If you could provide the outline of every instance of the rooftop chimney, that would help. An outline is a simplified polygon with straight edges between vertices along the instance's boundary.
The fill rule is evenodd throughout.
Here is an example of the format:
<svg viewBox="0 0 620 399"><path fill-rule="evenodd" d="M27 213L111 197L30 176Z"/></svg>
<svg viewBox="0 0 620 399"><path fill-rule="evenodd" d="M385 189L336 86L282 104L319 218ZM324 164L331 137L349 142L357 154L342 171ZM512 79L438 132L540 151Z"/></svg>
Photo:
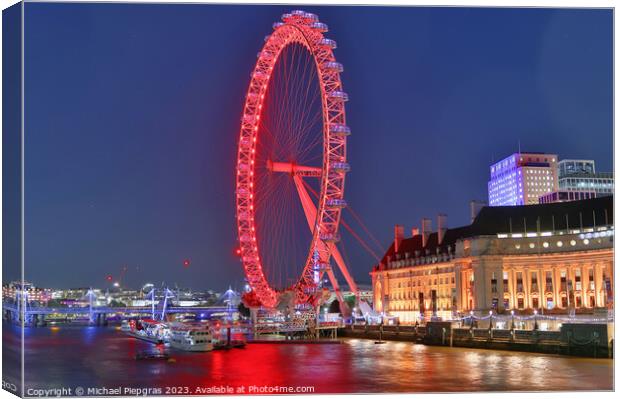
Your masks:
<svg viewBox="0 0 620 399"><path fill-rule="evenodd" d="M445 214L438 214L437 219L438 244L442 244L445 234L447 230L447 215Z"/></svg>
<svg viewBox="0 0 620 399"><path fill-rule="evenodd" d="M419 228L415 227L414 226L411 230L411 236L414 237L420 234L420 232Z"/></svg>
<svg viewBox="0 0 620 399"><path fill-rule="evenodd" d="M478 214L483 207L487 206L487 205L486 201L477 200L473 200L471 201L470 202L470 209L471 223L473 223Z"/></svg>
<svg viewBox="0 0 620 399"><path fill-rule="evenodd" d="M401 241L403 240L404 236L404 226L400 225L395 225L394 230L394 249L395 253L399 252Z"/></svg>
<svg viewBox="0 0 620 399"><path fill-rule="evenodd" d="M422 231L422 243L423 247L425 247L427 243L428 239L429 236L432 231L432 223L431 219L427 218L423 218L421 223Z"/></svg>

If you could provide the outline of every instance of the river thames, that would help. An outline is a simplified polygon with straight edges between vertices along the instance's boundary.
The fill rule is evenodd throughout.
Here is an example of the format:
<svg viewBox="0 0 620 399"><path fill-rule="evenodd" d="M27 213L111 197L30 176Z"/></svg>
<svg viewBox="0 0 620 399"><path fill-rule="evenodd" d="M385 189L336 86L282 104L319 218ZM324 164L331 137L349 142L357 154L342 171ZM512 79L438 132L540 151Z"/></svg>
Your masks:
<svg viewBox="0 0 620 399"><path fill-rule="evenodd" d="M402 342L388 342L380 346L369 340L343 339L341 344L250 344L244 349L195 353L169 351L172 360L135 360L136 353L158 349L155 345L132 338L115 328L59 326L25 329L25 394L32 397L48 389L71 388L74 395L76 388L104 395L137 393L124 388L158 388L148 394L175 394L226 393L220 389L229 389L237 393L251 393L251 387L289 387L305 393L457 392L488 391L613 390L613 361L609 359L578 358L541 354L427 346ZM18 328L3 323L5 369L8 361L19 359L17 334ZM18 379L18 370L5 370L5 377Z"/></svg>

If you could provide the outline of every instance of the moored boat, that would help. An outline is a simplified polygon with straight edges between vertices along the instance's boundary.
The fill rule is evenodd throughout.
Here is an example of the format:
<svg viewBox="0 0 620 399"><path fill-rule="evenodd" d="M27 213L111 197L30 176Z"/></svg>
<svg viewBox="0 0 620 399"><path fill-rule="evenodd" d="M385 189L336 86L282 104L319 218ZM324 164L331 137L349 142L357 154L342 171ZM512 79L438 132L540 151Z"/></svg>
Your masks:
<svg viewBox="0 0 620 399"><path fill-rule="evenodd" d="M149 319L133 321L129 322L129 330L125 331L127 334L136 338L157 344L163 343L168 334L168 329L165 323L164 323Z"/></svg>
<svg viewBox="0 0 620 399"><path fill-rule="evenodd" d="M131 331L131 326L128 320L123 320L121 324L120 330L124 332L128 332Z"/></svg>
<svg viewBox="0 0 620 399"><path fill-rule="evenodd" d="M208 324L200 323L172 323L169 327L169 332L168 341L171 347L177 349L185 351L191 351L204 352L214 350L213 341L213 334Z"/></svg>

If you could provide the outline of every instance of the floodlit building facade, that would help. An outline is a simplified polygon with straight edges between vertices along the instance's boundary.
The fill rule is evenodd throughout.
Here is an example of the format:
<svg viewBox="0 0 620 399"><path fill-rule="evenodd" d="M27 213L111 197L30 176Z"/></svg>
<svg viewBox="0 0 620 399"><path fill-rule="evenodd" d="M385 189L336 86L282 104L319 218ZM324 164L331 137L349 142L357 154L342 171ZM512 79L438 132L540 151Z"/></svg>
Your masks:
<svg viewBox="0 0 620 399"><path fill-rule="evenodd" d="M413 323L420 320L420 314L427 319L434 314L445 319L472 312L483 315L492 310L501 313L511 310L528 313L536 310L554 313L566 313L573 309L577 312L584 313L613 306L613 197L605 197L587 200L526 206L484 207L471 225L453 229L445 229L445 216L439 216L437 231L430 231L428 222L423 222L421 231L415 228L411 237L403 237L401 228L396 228L394 241L381 260L371 271L374 309L387 315L398 317L402 323Z"/></svg>
<svg viewBox="0 0 620 399"><path fill-rule="evenodd" d="M532 153L515 153L504 159L490 166L490 179L488 183L489 206L505 206L537 204L541 195L558 190L557 161L557 155L553 154L530 152Z"/></svg>
<svg viewBox="0 0 620 399"><path fill-rule="evenodd" d="M9 300L14 301L18 298L18 294L26 296L26 300L44 303L50 300L52 295L51 290L35 287L32 283L16 281L2 286L2 294L3 300Z"/></svg>

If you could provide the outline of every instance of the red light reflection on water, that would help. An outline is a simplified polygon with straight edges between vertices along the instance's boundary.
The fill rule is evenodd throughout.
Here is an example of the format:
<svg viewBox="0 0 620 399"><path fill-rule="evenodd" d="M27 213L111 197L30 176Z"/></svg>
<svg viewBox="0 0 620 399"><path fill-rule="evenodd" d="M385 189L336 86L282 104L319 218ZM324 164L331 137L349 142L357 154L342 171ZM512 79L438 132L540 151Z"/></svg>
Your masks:
<svg viewBox="0 0 620 399"><path fill-rule="evenodd" d="M188 387L191 394L199 394L197 387L207 388L219 386L239 387L270 386L313 387L315 393L442 392L500 391L591 390L612 389L613 361L609 359L587 359L514 352L489 351L458 348L429 347L402 342L389 342L380 346L366 340L347 340L342 344L248 344L246 348L202 353L177 352L167 347L171 360L134 360L138 352L164 350L147 342L135 339L113 328L81 328L62 326L54 332L49 328L29 328L25 333L26 384L40 388L66 386L181 387ZM11 338L12 332L3 327L5 349L20 341Z"/></svg>

